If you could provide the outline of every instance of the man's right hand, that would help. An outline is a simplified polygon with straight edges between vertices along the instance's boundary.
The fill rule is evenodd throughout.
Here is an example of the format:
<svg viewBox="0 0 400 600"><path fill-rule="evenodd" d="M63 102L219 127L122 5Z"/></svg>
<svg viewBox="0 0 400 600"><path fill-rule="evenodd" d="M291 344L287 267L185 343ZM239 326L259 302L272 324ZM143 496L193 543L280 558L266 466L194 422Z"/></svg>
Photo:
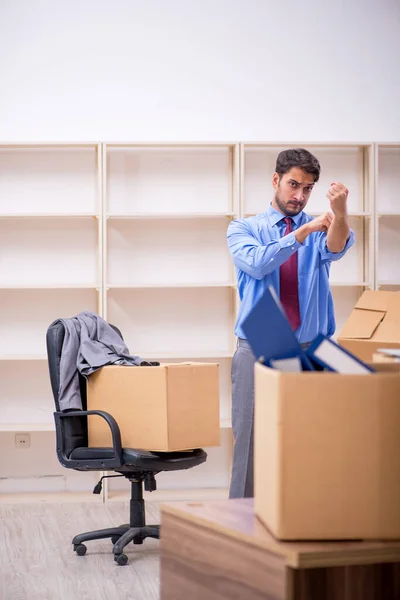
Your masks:
<svg viewBox="0 0 400 600"><path fill-rule="evenodd" d="M297 241L302 244L310 233L321 231L327 232L333 220L333 213L327 212L313 219L295 231L294 233Z"/></svg>
<svg viewBox="0 0 400 600"><path fill-rule="evenodd" d="M333 215L331 212L327 212L315 218L306 224L309 226L310 232L324 231L328 231L333 219Z"/></svg>

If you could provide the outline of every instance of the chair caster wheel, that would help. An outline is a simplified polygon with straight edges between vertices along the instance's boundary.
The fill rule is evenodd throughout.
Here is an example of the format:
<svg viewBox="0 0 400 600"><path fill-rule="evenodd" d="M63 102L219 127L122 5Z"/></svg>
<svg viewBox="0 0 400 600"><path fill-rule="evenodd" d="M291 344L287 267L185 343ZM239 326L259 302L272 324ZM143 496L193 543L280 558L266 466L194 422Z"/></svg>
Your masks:
<svg viewBox="0 0 400 600"><path fill-rule="evenodd" d="M120 554L118 555L114 555L114 559L117 563L118 565L122 566L126 565L128 561L128 557L124 554Z"/></svg>
<svg viewBox="0 0 400 600"><path fill-rule="evenodd" d="M80 544L78 545L74 545L74 550L79 556L83 556L86 554L87 548L84 544Z"/></svg>
<svg viewBox="0 0 400 600"><path fill-rule="evenodd" d="M112 536L111 539L112 544L115 545L117 543L120 538L120 536Z"/></svg>

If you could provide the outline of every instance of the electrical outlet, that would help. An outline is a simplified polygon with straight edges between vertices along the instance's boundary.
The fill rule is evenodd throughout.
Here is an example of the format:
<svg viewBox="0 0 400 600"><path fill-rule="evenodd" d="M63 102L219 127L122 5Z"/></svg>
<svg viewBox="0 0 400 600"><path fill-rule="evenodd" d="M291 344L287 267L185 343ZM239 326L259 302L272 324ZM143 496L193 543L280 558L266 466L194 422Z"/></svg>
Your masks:
<svg viewBox="0 0 400 600"><path fill-rule="evenodd" d="M30 447L30 435L26 433L22 434L16 434L15 437L15 447L21 449L26 449Z"/></svg>

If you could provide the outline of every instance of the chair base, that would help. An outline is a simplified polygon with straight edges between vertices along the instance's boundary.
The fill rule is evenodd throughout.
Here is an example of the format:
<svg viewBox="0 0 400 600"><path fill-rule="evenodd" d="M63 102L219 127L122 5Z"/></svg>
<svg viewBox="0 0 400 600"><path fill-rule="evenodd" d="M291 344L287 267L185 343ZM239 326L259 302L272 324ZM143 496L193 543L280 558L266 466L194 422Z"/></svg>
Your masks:
<svg viewBox="0 0 400 600"><path fill-rule="evenodd" d="M130 523L111 528L101 529L76 535L72 541L74 551L81 556L85 555L87 549L83 542L102 539L110 538L113 545L114 560L120 565L125 565L128 560L127 556L122 552L129 543L142 544L147 537L159 539L160 535L160 525L154 525L147 526L145 522L145 516L142 485L144 481L142 477L135 476L135 479L127 476L131 482L130 519Z"/></svg>
<svg viewBox="0 0 400 600"><path fill-rule="evenodd" d="M114 559L119 565L125 565L128 559L123 553L124 548L130 543L138 544L142 544L146 538L151 538L160 539L160 525L154 525L139 527L132 527L128 524L117 527L83 533L78 535L73 538L72 542L75 552L81 556L86 553L86 547L83 542L108 538L112 538Z"/></svg>

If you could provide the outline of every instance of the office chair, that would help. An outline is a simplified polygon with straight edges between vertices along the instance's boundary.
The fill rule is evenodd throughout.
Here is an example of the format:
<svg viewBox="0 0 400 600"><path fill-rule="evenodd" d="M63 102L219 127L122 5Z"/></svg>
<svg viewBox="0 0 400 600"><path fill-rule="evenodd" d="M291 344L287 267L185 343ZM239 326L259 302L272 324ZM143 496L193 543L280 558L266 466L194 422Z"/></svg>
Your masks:
<svg viewBox="0 0 400 600"><path fill-rule="evenodd" d="M156 487L155 475L162 471L172 471L192 468L206 461L207 455L203 449L196 449L192 451L167 453L146 451L121 447L121 436L119 427L112 415L103 411L92 410L86 411L86 380L79 374L80 391L83 410L74 410L61 412L58 400L58 394L60 379L60 363L65 331L62 321L54 321L47 330L46 339L48 363L51 384L56 410L54 414L56 433L56 448L58 460L64 467L81 471L113 471L127 478L131 482L130 520L129 524L83 533L75 536L72 541L74 552L83 557L87 549L83 542L96 539L112 538L114 559L118 565L125 565L129 558L122 552L129 543L142 544L146 537L160 538L160 525L146 526L145 511L143 496L143 483L146 491L154 491ZM95 414L106 420L111 431L113 448L88 447L87 417ZM93 493L101 493L101 479L95 488ZM116 327L112 326L117 333L122 337L121 333Z"/></svg>

